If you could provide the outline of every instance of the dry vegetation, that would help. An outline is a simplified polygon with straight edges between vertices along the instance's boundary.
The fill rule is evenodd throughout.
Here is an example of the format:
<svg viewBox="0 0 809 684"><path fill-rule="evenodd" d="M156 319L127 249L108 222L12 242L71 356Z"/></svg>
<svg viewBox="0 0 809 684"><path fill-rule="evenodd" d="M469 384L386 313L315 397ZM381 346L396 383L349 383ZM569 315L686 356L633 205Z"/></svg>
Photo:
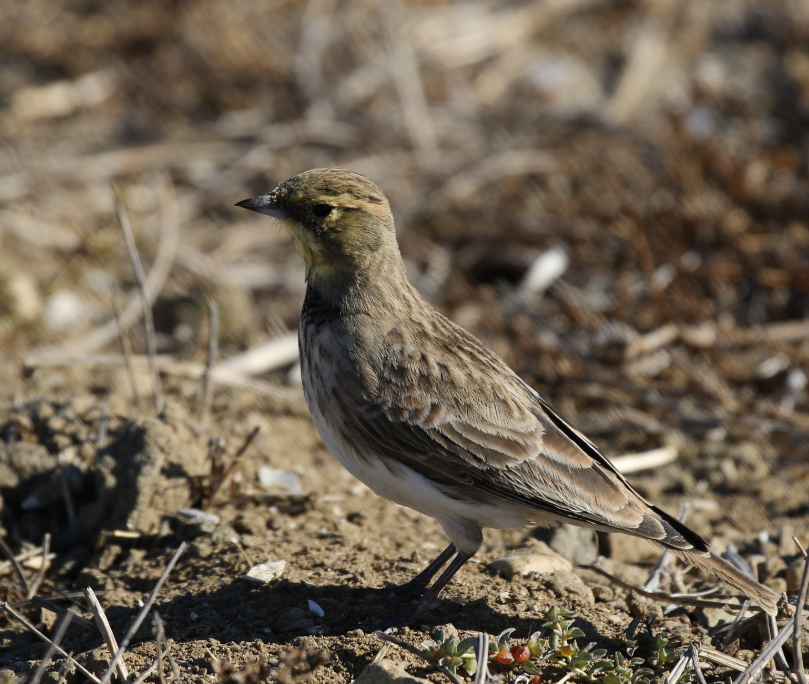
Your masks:
<svg viewBox="0 0 809 684"><path fill-rule="evenodd" d="M150 616L124 657L131 674L151 665L150 680L348 682L373 660L383 642L352 627L387 607L343 596L348 588L405 580L445 543L436 523L376 499L333 464L311 425L296 381L294 332L304 289L302 264L282 231L232 205L310 167L343 165L372 177L390 197L411 278L437 308L484 340L610 456L642 455L625 467L641 492L670 510L689 504L689 525L744 558L762 581L794 596L802 569L798 546L809 540L809 7L800 0L563 0L487 2L340 0L226 2L0 0L0 517L0 534L24 567L0 566L0 599L52 637L65 600L95 588L119 640L182 540L189 544L157 600L167 639ZM699 637L706 676L718 681L734 667L709 651L750 662L768 638L764 623L730 629L716 608L656 603L585 568L500 579L485 572L491 560L539 551L529 530L495 534L421 626L397 635L417 647L436 623L451 622L467 635L513 628L524 643L551 606L565 604L577 613L576 628L613 654L632 616L655 615L660 628L688 643ZM608 571L636 588L646 582L656 551L607 535L597 541ZM44 646L13 620L0 625L1 677L34 676ZM98 678L111 658L84 602L61 641ZM673 565L656 576L658 592L694 592L711 584ZM139 290L109 185L113 185L146 272ZM287 561L279 584L253 585L240 578L252 564ZM564 556L589 564L597 550L586 536L570 544L537 533ZM142 293L155 320L150 372ZM427 675L420 659L391 647L416 675ZM38 675L59 682L60 655ZM70 683L82 676L62 666Z"/></svg>

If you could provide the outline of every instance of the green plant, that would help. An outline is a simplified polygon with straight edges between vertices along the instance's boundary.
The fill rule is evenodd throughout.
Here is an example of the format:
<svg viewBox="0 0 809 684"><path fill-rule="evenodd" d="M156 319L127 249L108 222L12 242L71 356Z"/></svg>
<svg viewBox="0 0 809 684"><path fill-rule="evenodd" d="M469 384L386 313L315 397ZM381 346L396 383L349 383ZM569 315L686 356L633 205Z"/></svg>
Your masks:
<svg viewBox="0 0 809 684"><path fill-rule="evenodd" d="M456 675L459 667L470 676L474 674L477 668L476 656L473 650L474 638L469 638L459 641L457 635L445 635L443 631L439 630L436 635L436 640L422 643L424 654L428 659L445 668Z"/></svg>

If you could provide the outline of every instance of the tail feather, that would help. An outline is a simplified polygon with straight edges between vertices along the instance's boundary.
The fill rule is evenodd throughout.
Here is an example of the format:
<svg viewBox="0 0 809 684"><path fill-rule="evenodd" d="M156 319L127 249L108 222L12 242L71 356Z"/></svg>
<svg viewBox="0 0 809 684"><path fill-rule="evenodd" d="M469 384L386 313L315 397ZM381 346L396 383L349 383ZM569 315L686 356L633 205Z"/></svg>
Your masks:
<svg viewBox="0 0 809 684"><path fill-rule="evenodd" d="M712 552L703 553L696 551L687 551L675 550L674 553L686 561L705 571L714 575L743 593L757 604L767 613L773 615L777 614L777 605L780 598L776 592L760 584L728 562Z"/></svg>

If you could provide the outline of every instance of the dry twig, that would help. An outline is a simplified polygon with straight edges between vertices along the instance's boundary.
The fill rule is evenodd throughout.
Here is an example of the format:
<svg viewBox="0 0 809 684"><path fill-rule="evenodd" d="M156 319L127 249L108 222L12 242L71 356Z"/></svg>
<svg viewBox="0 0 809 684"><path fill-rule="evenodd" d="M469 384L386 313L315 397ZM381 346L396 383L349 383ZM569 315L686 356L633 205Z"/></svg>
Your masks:
<svg viewBox="0 0 809 684"><path fill-rule="evenodd" d="M6 557L17 575L24 593L28 596L29 588L28 584L21 567L18 561L15 557L13 553L4 540L0 536L0 549Z"/></svg>
<svg viewBox="0 0 809 684"><path fill-rule="evenodd" d="M399 639L380 631L374 633L380 638L396 645L423 659L429 664L434 667L448 678L452 684L462 684L460 679L446 668L436 663L428 658L417 648Z"/></svg>
<svg viewBox="0 0 809 684"><path fill-rule="evenodd" d="M39 684L44 673L54 653L63 639L64 635L74 616L73 611L67 611L61 620L53 640L39 664L33 676L30 681L30 684Z"/></svg>
<svg viewBox="0 0 809 684"><path fill-rule="evenodd" d="M50 548L50 543L51 537L50 533L45 533L43 538L42 555L42 563L39 570L33 579L27 593L27 598L31 599L35 595L41 584L50 565L48 560Z"/></svg>
<svg viewBox="0 0 809 684"><path fill-rule="evenodd" d="M239 464L241 459L260 430L260 426L255 426L247 436L244 442L238 451L234 456L218 483L212 492L207 502L203 508L207 512L214 504L217 498Z"/></svg>
<svg viewBox="0 0 809 684"><path fill-rule="evenodd" d="M129 222L128 216L117 196L113 191L116 214L124 236L125 242L133 268L141 298L142 312L145 328L150 369L152 374L155 409L158 415L163 412L163 402L160 387L160 380L155 360L157 352L155 332L150 300L146 282L146 278Z"/></svg>
<svg viewBox="0 0 809 684"><path fill-rule="evenodd" d="M92 588L86 587L85 594L89 608L95 617L96 623L106 643L112 658L118 653L118 644L105 613ZM122 659L118 663L118 673L122 683L127 682L129 675L127 668Z"/></svg>
<svg viewBox="0 0 809 684"><path fill-rule="evenodd" d="M3 602L0 607L19 621L36 636L43 641L54 646L54 649L69 660L78 669L95 684L100 684L100 680L96 676L75 660L57 644L52 641L35 627L24 617L13 609L8 604Z"/></svg>

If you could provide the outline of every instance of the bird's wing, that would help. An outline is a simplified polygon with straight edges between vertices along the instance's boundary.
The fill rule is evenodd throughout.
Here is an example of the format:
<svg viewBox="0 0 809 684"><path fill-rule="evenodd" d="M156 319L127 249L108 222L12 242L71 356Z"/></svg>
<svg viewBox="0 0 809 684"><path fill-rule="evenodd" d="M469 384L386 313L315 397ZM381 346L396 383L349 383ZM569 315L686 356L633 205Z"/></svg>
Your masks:
<svg viewBox="0 0 809 684"><path fill-rule="evenodd" d="M701 538L642 499L591 442L565 422L498 357L469 334L442 318L441 322L452 328L452 336L428 335L412 323L397 328L386 338L376 375L384 379L365 393L352 439L361 439L386 456L407 463L426 475L458 483L515 503L594 525L647 537L682 550L706 546ZM443 339L451 340L452 348L441 347Z"/></svg>

